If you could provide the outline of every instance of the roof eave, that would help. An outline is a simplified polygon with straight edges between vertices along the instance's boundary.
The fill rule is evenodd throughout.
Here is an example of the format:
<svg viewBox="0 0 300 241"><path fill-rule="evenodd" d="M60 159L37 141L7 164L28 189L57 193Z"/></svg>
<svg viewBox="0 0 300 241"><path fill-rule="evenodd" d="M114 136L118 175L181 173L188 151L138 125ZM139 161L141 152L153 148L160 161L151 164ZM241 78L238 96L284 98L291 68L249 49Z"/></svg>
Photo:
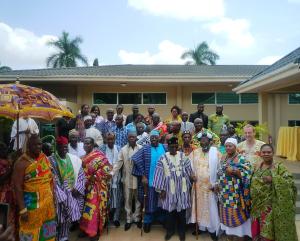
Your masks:
<svg viewBox="0 0 300 241"><path fill-rule="evenodd" d="M279 69L273 71L265 75L258 77L258 78L240 85L232 90L239 94L242 93L250 92L255 89L263 87L265 85L270 84L279 80L282 79L288 75L298 74L299 70L299 66L297 64L291 63Z"/></svg>

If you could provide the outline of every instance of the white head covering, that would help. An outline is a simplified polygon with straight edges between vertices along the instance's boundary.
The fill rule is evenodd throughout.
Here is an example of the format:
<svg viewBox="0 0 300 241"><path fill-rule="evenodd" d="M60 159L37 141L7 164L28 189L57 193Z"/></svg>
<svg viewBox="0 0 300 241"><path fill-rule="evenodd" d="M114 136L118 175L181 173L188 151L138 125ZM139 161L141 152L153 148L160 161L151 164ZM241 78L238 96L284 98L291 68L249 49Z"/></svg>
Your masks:
<svg viewBox="0 0 300 241"><path fill-rule="evenodd" d="M83 120L85 121L90 119L91 121L92 119L93 118L89 115L85 115L87 116L84 116Z"/></svg>
<svg viewBox="0 0 300 241"><path fill-rule="evenodd" d="M238 144L236 139L234 138L227 138L225 142L226 145L226 143L230 143L234 145L235 145L236 148Z"/></svg>

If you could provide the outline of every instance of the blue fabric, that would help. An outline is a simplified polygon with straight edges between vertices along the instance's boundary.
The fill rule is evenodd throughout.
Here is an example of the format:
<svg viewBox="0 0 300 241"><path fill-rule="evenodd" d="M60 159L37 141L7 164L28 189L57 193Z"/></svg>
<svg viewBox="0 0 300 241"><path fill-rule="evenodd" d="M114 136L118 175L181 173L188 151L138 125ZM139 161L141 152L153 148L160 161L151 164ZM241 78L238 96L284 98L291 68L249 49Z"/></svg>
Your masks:
<svg viewBox="0 0 300 241"><path fill-rule="evenodd" d="M115 131L116 137L116 142L115 140L116 145L120 146L121 148L127 144L128 140L127 136L127 132L126 127L122 127L120 128L116 127Z"/></svg>
<svg viewBox="0 0 300 241"><path fill-rule="evenodd" d="M132 175L136 176L138 179L138 197L139 201L143 204L144 200L144 188L142 182L142 176L146 176L149 180L150 167L151 161L151 146L150 144L145 146L135 153L131 158L134 164L133 166ZM158 200L158 194L154 188L152 187L148 187L147 199L145 209L146 209L146 213L152 213L156 211L157 210Z"/></svg>
<svg viewBox="0 0 300 241"><path fill-rule="evenodd" d="M150 224L154 222L155 221L157 221L161 223L164 223L165 219L165 214L164 210L160 209L162 208L156 208L158 209L151 213L145 213L144 218L144 223L146 224Z"/></svg>
<svg viewBox="0 0 300 241"><path fill-rule="evenodd" d="M150 132L150 136L159 136L160 134L158 130L153 130Z"/></svg>
<svg viewBox="0 0 300 241"><path fill-rule="evenodd" d="M152 147L151 145L151 160L149 176L149 186L151 187L153 186L153 182L155 170L157 163L160 158L165 152L165 150L162 144L160 144L159 142L158 147Z"/></svg>
<svg viewBox="0 0 300 241"><path fill-rule="evenodd" d="M137 132L135 123L133 122L132 122L126 125L127 132L128 131L129 132L133 132L133 131ZM146 130L146 126L143 122L144 128L144 130Z"/></svg>

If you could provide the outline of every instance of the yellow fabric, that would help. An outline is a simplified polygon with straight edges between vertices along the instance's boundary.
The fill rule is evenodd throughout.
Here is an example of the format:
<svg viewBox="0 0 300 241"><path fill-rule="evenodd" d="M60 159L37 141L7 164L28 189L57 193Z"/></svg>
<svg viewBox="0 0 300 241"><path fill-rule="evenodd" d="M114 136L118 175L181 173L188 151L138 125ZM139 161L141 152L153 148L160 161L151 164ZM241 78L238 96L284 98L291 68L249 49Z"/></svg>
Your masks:
<svg viewBox="0 0 300 241"><path fill-rule="evenodd" d="M279 129L277 143L277 148L276 155L286 157L288 161L289 160L294 161L300 161L300 127L280 127Z"/></svg>
<svg viewBox="0 0 300 241"><path fill-rule="evenodd" d="M19 232L20 236L20 240L41 241L55 241L56 230L55 211L53 198L52 183L52 175L49 162L47 158L44 154L40 154L38 158L34 160L24 154L20 159L26 159L33 162L25 169L24 184L24 200L26 207L28 211L28 222L23 222L20 218L20 227Z"/></svg>

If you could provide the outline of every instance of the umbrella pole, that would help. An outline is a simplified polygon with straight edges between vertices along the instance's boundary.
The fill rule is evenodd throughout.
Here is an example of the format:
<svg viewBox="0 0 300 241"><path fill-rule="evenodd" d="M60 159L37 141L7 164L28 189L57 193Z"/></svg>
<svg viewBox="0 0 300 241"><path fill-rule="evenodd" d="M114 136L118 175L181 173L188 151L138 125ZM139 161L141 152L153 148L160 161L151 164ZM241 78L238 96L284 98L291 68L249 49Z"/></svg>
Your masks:
<svg viewBox="0 0 300 241"><path fill-rule="evenodd" d="M17 136L16 134L17 140L17 151L19 151L19 111L17 114Z"/></svg>

